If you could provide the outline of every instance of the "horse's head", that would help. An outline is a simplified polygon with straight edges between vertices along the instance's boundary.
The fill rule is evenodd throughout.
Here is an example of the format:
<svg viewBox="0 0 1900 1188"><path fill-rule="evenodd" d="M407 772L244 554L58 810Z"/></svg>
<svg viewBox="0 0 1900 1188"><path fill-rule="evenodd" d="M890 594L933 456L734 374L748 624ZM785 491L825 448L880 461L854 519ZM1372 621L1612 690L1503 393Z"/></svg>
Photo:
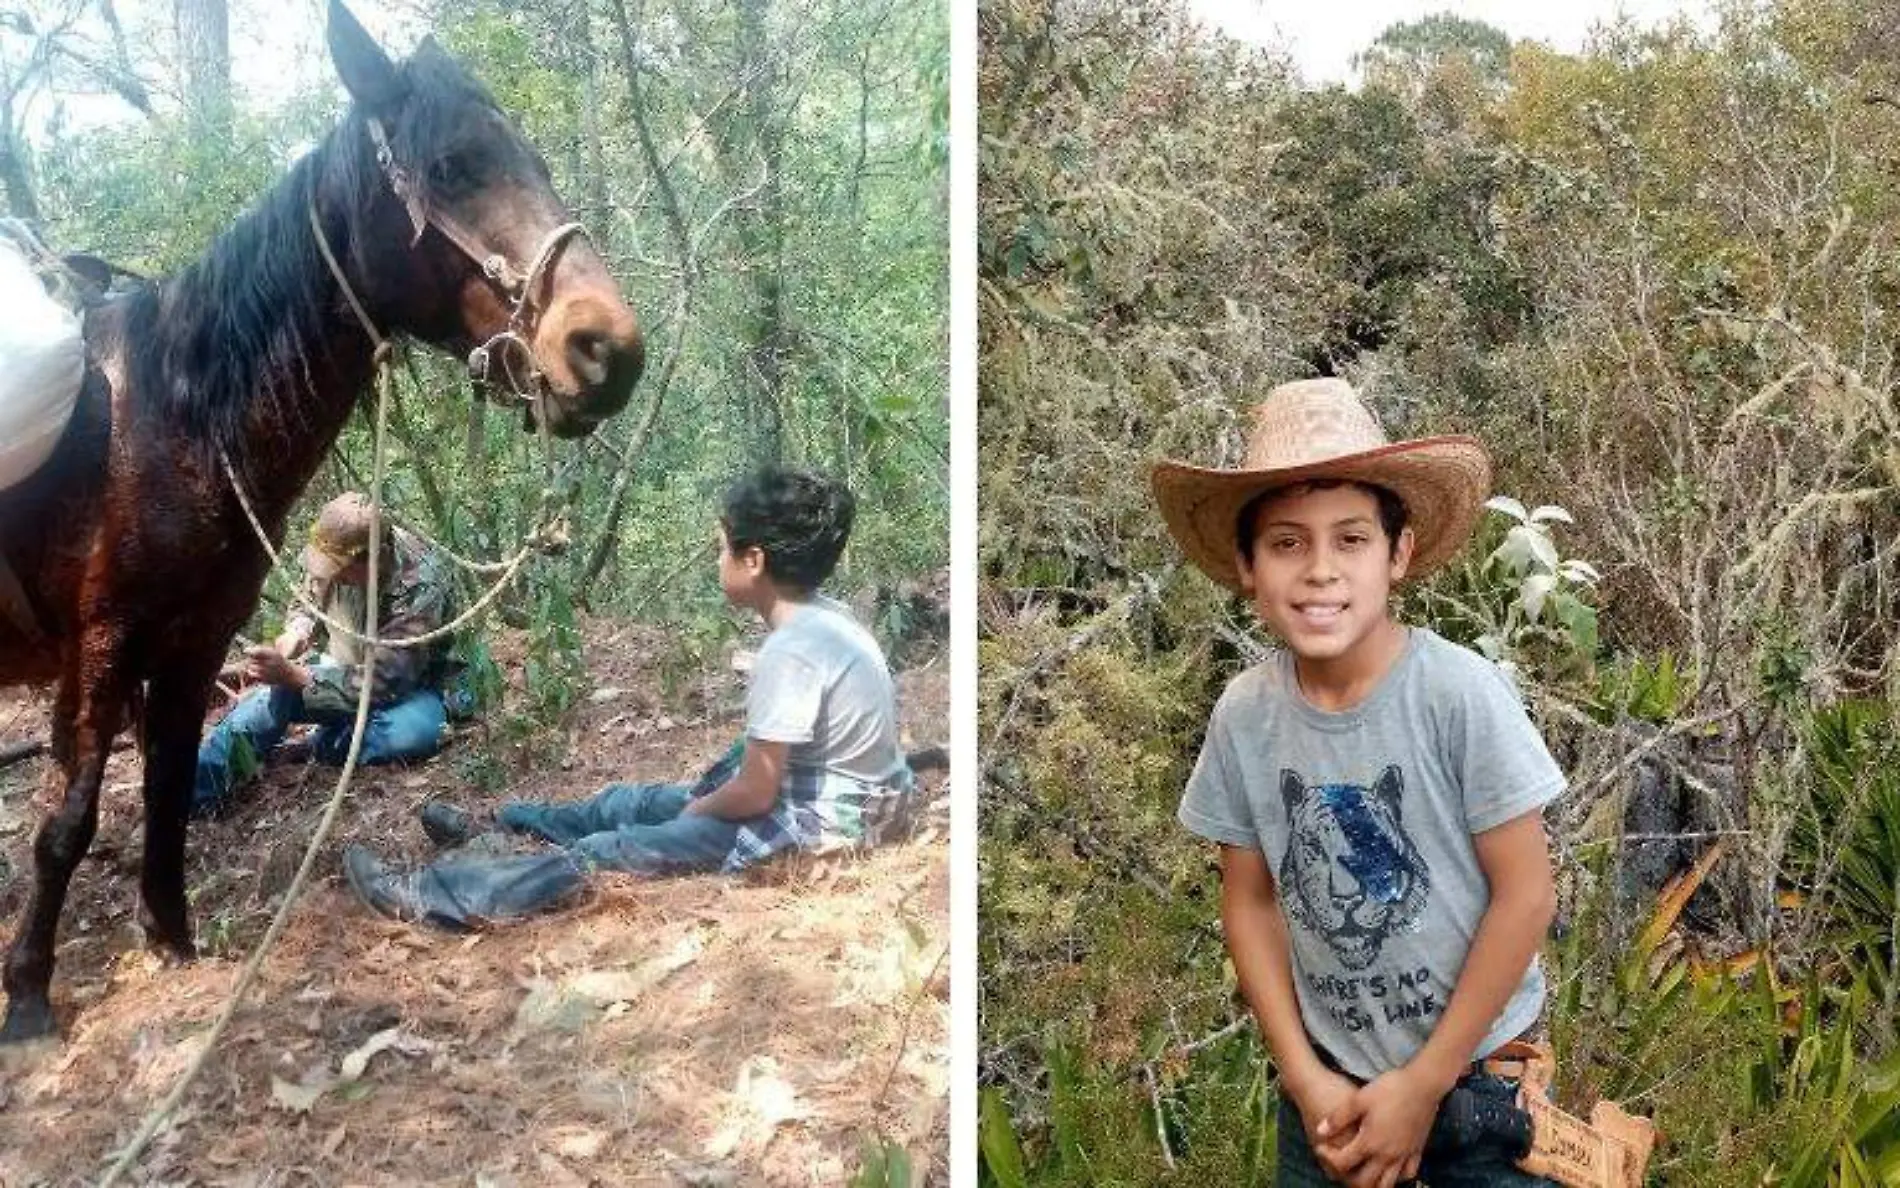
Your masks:
<svg viewBox="0 0 1900 1188"><path fill-rule="evenodd" d="M502 387L533 397L531 412L557 436L582 436L625 406L643 366L643 342L636 321L603 262L554 191L543 159L467 72L429 38L400 65L392 61L338 0L330 0L327 36L333 61L356 107L343 132L367 138L389 200L376 204L392 243L355 257L374 274L393 271L392 259L401 261L403 276L373 276L374 304L387 312L395 325L453 350L470 352L471 368Z"/></svg>

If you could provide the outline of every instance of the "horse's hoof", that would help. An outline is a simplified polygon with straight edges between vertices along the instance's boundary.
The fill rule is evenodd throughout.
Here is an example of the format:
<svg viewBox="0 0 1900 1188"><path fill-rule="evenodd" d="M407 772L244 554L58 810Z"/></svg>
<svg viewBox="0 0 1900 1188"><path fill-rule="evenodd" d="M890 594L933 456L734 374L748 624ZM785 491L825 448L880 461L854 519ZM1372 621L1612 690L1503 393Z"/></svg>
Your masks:
<svg viewBox="0 0 1900 1188"><path fill-rule="evenodd" d="M190 939L179 940L148 937L146 948L157 957L165 968L174 968L193 963L197 960L198 952L194 943Z"/></svg>
<svg viewBox="0 0 1900 1188"><path fill-rule="evenodd" d="M57 1027L49 1002L11 1000L8 1004L4 1024L0 1024L0 1045L18 1045L57 1037Z"/></svg>
<svg viewBox="0 0 1900 1188"><path fill-rule="evenodd" d="M188 925L175 931L160 928L151 914L142 908L140 915L140 925L143 931L145 948L158 957L164 966L169 968L192 963L197 959L198 953Z"/></svg>

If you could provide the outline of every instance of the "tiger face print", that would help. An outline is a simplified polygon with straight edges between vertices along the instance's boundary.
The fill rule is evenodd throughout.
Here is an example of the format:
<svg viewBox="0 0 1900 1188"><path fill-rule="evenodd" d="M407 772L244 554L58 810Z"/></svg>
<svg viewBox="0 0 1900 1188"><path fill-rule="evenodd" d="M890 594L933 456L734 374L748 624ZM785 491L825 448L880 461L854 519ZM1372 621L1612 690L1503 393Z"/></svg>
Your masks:
<svg viewBox="0 0 1900 1188"><path fill-rule="evenodd" d="M1430 888L1429 873L1416 846L1403 829L1401 815L1403 776L1398 766L1387 766L1370 789L1354 784L1305 785L1298 773L1283 769L1281 791L1290 824L1288 846L1277 877L1288 916L1310 932L1323 936L1345 969L1363 970L1375 960L1388 937L1415 929Z"/></svg>

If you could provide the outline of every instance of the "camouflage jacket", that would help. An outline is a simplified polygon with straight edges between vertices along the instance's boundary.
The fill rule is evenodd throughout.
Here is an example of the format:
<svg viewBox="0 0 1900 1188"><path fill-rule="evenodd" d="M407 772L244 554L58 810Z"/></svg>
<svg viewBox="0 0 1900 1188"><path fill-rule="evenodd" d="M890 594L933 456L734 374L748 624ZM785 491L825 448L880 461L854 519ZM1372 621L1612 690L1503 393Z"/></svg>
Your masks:
<svg viewBox="0 0 1900 1188"><path fill-rule="evenodd" d="M445 560L417 536L390 525L393 572L379 575L380 605L376 635L388 639L411 638L429 633L453 619L453 585ZM320 622L298 608L286 624L286 630L312 639L319 630L327 636L325 649L333 663L311 666L311 681L305 690L305 706L314 711L353 711L360 692L366 648L360 641L328 631ZM447 671L452 637L444 637L420 648L374 648L372 704L380 707L409 695L418 688L439 686ZM365 588L306 582L305 593L331 617L362 632L365 625Z"/></svg>

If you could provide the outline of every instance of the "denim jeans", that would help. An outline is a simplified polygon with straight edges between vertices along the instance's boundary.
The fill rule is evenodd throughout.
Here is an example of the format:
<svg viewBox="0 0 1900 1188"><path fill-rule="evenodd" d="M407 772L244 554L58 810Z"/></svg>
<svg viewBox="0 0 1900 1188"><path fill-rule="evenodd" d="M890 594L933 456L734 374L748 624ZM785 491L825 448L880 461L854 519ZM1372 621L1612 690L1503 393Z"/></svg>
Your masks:
<svg viewBox="0 0 1900 1188"><path fill-rule="evenodd" d="M192 804L194 815L211 811L232 792L231 753L237 739L244 737L260 760L280 743L292 724L316 721L320 723L312 744L312 754L321 762L340 766L346 759L354 721L354 714L308 714L301 690L283 686L262 686L246 694L204 739L200 746ZM441 693L425 687L368 714L359 760L366 765L425 758L437 752L447 715Z"/></svg>
<svg viewBox="0 0 1900 1188"><path fill-rule="evenodd" d="M1551 1181L1519 1169L1504 1151L1489 1146L1450 1151L1428 1151L1422 1160L1417 1178L1400 1184L1422 1185L1426 1188L1555 1188ZM1310 1145L1301 1114L1289 1097L1281 1094L1278 1116L1276 1188L1325 1188L1335 1183L1325 1174ZM1458 1085L1478 1094L1506 1102L1516 1100L1517 1082L1486 1074L1468 1074Z"/></svg>
<svg viewBox="0 0 1900 1188"><path fill-rule="evenodd" d="M510 802L497 813L497 821L506 828L538 837L568 849L595 868L644 875L659 875L717 871L725 864L741 824L705 815L680 815L693 796L693 786L652 783L610 784L586 800L555 803Z"/></svg>

